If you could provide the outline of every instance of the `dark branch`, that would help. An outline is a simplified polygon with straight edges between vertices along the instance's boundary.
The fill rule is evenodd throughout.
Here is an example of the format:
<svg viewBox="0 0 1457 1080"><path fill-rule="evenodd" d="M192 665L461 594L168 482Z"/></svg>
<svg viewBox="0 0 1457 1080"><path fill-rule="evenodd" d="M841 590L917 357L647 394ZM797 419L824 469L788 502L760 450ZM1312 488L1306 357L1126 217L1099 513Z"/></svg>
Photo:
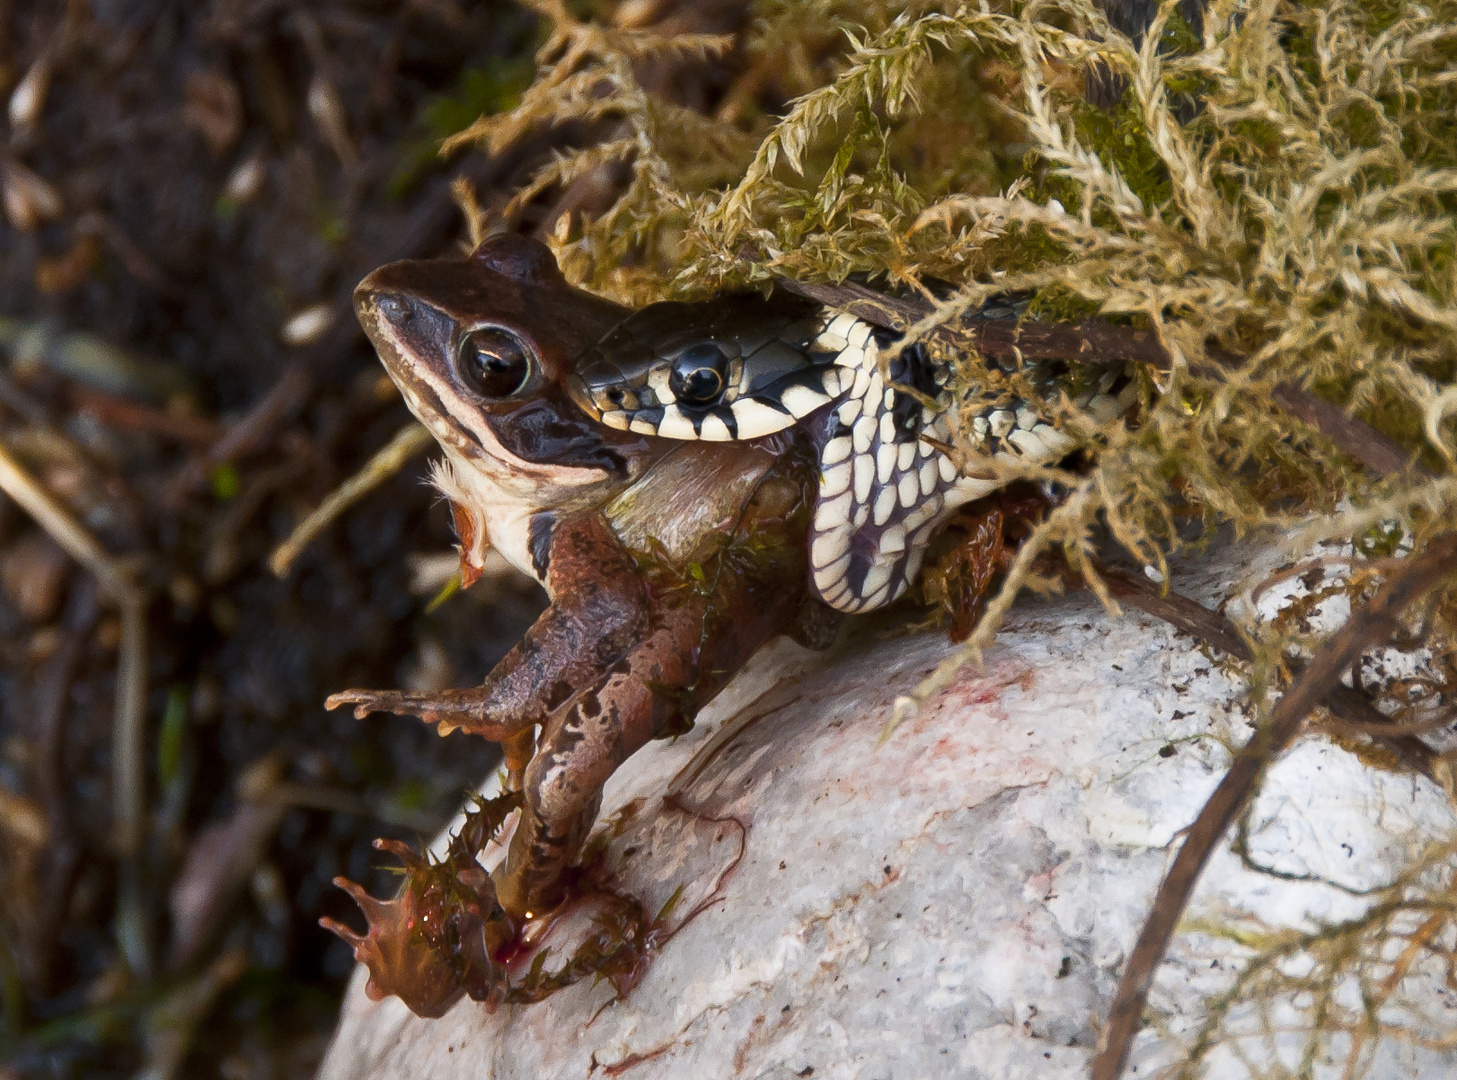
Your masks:
<svg viewBox="0 0 1457 1080"><path fill-rule="evenodd" d="M1369 471L1381 477L1397 474L1412 466L1419 472L1426 471L1419 465L1414 465L1414 456L1398 444L1367 424L1327 401L1289 384L1280 384L1273 392L1274 401L1289 414L1313 427L1349 456L1362 463Z"/></svg>
<svg viewBox="0 0 1457 1080"><path fill-rule="evenodd" d="M1103 578L1111 595L1154 616L1242 661L1252 661L1253 653L1232 622L1219 612L1210 609L1189 598L1176 593L1161 594L1157 586L1147 580L1120 571L1100 568L1099 572Z"/></svg>
<svg viewBox="0 0 1457 1080"><path fill-rule="evenodd" d="M1306 716L1325 699L1364 650L1391 637L1405 608L1457 571L1457 532L1432 541L1422 555L1406 559L1365 608L1355 611L1347 623L1329 639L1276 704L1269 717L1240 752L1186 834L1186 838L1154 900L1147 922L1127 963L1105 1028L1102 1048L1092 1067L1091 1080L1118 1080L1144 1013L1151 982L1200 874L1216 845L1244 808L1266 767L1293 742Z"/></svg>

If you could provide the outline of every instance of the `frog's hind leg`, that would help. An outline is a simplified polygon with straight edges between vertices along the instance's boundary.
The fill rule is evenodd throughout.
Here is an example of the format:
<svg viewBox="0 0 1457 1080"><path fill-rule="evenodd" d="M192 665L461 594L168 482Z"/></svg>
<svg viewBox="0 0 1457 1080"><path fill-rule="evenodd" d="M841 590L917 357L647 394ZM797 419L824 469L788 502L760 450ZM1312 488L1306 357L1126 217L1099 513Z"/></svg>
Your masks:
<svg viewBox="0 0 1457 1080"><path fill-rule="evenodd" d="M503 867L496 872L498 901L513 918L527 919L553 908L561 902L564 872L580 851L598 812L603 784L626 759L660 733L682 720L699 669L698 644L703 614L694 604L662 612L654 630L594 687L575 696L548 719L524 777L524 806Z"/></svg>

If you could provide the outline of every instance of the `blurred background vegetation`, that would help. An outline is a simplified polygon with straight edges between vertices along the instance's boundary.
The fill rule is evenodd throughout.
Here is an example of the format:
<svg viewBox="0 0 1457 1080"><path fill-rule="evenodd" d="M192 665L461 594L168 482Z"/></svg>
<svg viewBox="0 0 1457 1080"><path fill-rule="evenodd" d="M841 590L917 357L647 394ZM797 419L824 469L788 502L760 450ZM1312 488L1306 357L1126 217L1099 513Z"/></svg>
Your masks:
<svg viewBox="0 0 1457 1080"><path fill-rule="evenodd" d="M452 686L479 680L541 608L536 588L502 577L427 615L427 602L453 570L449 521L415 460L314 544L281 581L264 561L298 521L409 419L355 325L347 300L356 280L389 258L450 254L462 229L449 181L463 174L485 192L510 189L572 133L549 133L507 155L439 158L439 138L514 103L531 76L539 32L531 14L507 3L224 0L210 2L0 2L0 101L8 102L0 160L0 445L130 573L145 597L144 831L134 852L116 835L112 734L122 620L104 592L24 511L0 494L0 1075L308 1077L322 1051L352 959L344 945L315 925L320 914L351 918L353 905L329 883L342 873L390 891L371 838L430 836L492 767L495 748L409 724L324 713L323 696L348 685Z"/></svg>

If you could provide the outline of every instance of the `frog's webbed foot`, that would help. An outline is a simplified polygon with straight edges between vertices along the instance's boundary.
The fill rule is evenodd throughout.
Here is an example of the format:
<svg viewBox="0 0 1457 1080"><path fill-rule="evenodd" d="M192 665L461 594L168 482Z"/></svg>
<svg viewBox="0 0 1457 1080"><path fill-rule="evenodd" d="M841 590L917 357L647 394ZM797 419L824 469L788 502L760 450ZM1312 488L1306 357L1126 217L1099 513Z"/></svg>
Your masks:
<svg viewBox="0 0 1457 1080"><path fill-rule="evenodd" d="M377 840L374 847L397 856L404 865L405 880L394 900L377 900L358 884L339 876L334 883L350 894L366 916L368 927L363 935L328 917L319 923L345 941L370 972L365 991L372 1001L394 994L423 1018L440 1018L464 995L494 1011L501 1003L532 1003L586 978L610 979L619 996L625 996L646 970L663 935L661 926L648 920L639 901L616 892L589 887L574 898L597 908L592 930L562 965L547 969L541 961L546 950L543 940L572 905L568 904L521 924L509 918L498 904L491 876L475 861L475 855L521 801L519 793L507 793L492 800L479 800L441 862L429 861L400 841Z"/></svg>
<svg viewBox="0 0 1457 1080"><path fill-rule="evenodd" d="M494 956L515 937L515 927L499 906L490 876L473 861L462 867L451 861L431 865L400 841L378 840L374 846L397 856L406 865L405 879L395 899L382 901L370 896L361 885L339 876L334 883L349 893L367 917L368 929L361 935L333 919L322 918L319 923L351 945L356 960L368 967L367 995L376 1002L391 994L398 997L417 1015L427 1018L442 1017L464 993L493 1010L505 999L509 986L505 968Z"/></svg>

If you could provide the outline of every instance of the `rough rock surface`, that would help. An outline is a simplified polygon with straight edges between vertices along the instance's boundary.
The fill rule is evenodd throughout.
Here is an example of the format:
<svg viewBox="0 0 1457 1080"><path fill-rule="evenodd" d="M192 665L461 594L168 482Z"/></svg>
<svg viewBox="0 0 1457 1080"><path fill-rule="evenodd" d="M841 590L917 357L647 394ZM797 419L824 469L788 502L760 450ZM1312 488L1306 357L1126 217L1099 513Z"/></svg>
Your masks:
<svg viewBox="0 0 1457 1080"><path fill-rule="evenodd" d="M618 881L655 911L682 885L681 913L719 887L719 899L671 939L628 999L614 1002L610 985L579 984L542 1003L487 1012L467 999L438 1021L416 1019L396 999L370 1003L357 971L321 1078L413 1078L686 1077L1069 1078L1085 1076L1118 974L1183 827L1191 821L1249 729L1238 675L1163 624L1133 613L1115 621L1084 595L1022 604L979 670L968 665L953 685L882 742L893 698L908 691L952 649L938 633L876 641L872 628L827 657L782 643L763 653L707 711L691 734L637 754L608 787L602 816ZM1246 861L1225 849L1215 857L1154 992L1159 1021L1141 1035L1130 1076L1146 1076L1183 1057L1214 994L1247 962L1252 927L1309 929L1359 915L1373 902L1360 891L1386 883L1423 843L1449 836L1456 823L1444 792L1426 780L1373 767L1320 735L1309 735L1275 767L1250 818ZM1297 997L1262 1011L1240 1006L1227 1015L1243 1038L1218 1041L1207 1060L1213 1076L1248 1076L1276 1062L1299 1067L1310 1005ZM1387 1038L1365 1055L1372 1077L1457 1076L1457 1053ZM1408 977L1427 1014L1457 1030L1457 993L1418 964ZM1342 1035L1312 1063L1317 1075L1340 1074ZM1234 575L1215 564L1179 583L1211 586Z"/></svg>

